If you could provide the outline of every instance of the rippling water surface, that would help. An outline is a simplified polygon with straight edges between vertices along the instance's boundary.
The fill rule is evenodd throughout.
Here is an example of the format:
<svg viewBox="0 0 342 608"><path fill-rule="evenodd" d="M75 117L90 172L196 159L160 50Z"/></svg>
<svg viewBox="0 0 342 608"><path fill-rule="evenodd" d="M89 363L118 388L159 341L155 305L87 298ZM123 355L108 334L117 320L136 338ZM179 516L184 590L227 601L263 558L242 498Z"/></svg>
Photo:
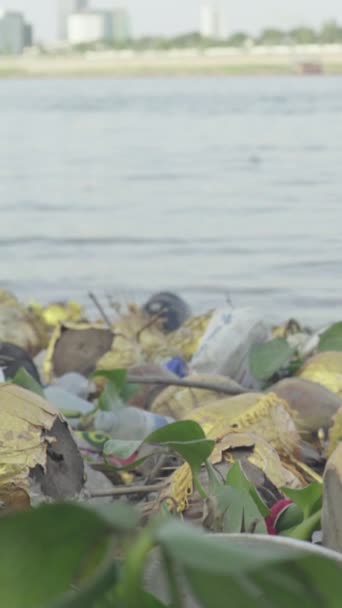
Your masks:
<svg viewBox="0 0 342 608"><path fill-rule="evenodd" d="M20 297L47 300L72 296L86 302L89 289L101 296L109 293L123 303L132 297L139 301L152 291L163 288L179 291L198 309L221 303L229 296L235 306L251 304L273 319L294 316L315 324L342 317L342 78L315 77L301 78L240 78L39 80L2 80L0 86L0 285L14 290Z"/></svg>

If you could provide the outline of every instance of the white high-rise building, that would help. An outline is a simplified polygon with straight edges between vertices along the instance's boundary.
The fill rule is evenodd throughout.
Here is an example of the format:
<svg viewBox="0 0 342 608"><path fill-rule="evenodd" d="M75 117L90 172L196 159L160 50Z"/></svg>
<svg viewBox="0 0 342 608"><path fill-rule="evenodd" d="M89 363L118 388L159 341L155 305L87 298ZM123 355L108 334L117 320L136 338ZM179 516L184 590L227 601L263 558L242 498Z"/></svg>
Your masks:
<svg viewBox="0 0 342 608"><path fill-rule="evenodd" d="M58 0L58 33L60 41L66 41L68 36L68 19L71 14L80 12L87 9L88 5L88 0Z"/></svg>
<svg viewBox="0 0 342 608"><path fill-rule="evenodd" d="M97 42L118 43L123 43L129 39L130 35L130 22L129 15L125 9L116 9L111 11L107 10L87 11L80 12L69 15L67 23L67 38L69 43L74 46L92 44Z"/></svg>
<svg viewBox="0 0 342 608"><path fill-rule="evenodd" d="M26 22L24 17L20 12L0 10L0 54L21 54L26 46L32 46L32 27ZM30 37L28 34L30 29Z"/></svg>
<svg viewBox="0 0 342 608"><path fill-rule="evenodd" d="M200 33L203 38L220 39L227 37L226 26L222 12L214 0L204 0L201 2L200 15Z"/></svg>

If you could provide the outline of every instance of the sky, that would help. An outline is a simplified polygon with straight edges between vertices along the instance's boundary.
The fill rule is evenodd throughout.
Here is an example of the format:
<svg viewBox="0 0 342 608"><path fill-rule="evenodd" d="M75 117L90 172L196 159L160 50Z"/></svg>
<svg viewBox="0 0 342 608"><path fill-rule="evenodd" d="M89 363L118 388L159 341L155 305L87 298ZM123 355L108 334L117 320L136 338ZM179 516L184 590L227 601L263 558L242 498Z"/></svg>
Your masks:
<svg viewBox="0 0 342 608"><path fill-rule="evenodd" d="M342 0L215 0L225 13L228 31L244 30L254 33L266 26L275 26L285 28L304 23L309 25L316 26L329 19L335 19L342 23ZM200 0L117 0L89 0L91 8L104 7L123 6L130 10L134 34L164 34L169 35L198 30ZM37 39L47 41L56 39L57 4L59 0L0 0L0 7L9 10L21 10L34 25Z"/></svg>

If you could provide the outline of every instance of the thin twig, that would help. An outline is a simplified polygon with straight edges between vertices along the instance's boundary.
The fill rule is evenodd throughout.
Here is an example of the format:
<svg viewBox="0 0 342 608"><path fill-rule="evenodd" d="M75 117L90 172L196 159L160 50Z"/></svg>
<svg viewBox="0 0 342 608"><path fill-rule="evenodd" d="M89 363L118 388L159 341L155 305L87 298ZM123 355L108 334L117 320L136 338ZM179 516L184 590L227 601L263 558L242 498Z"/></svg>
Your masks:
<svg viewBox="0 0 342 608"><path fill-rule="evenodd" d="M113 490L106 492L98 492L90 493L90 498L111 497L116 497L134 494L145 494L160 490L167 486L168 482L166 479L164 482L158 484L148 485L133 485L125 487L114 488Z"/></svg>
<svg viewBox="0 0 342 608"><path fill-rule="evenodd" d="M143 332L155 324L163 315L163 311L161 311L155 315L153 315L151 319L137 332L136 337L136 338L138 342L140 341L140 337Z"/></svg>
<svg viewBox="0 0 342 608"><path fill-rule="evenodd" d="M135 374L127 373L127 382L134 384L155 384L165 386L177 386L187 388L194 388L219 392L232 396L251 392L243 387L239 384L231 379L227 379L227 384L223 385L218 383L191 379L182 379L175 377L162 377L155 375L148 375L141 377Z"/></svg>
<svg viewBox="0 0 342 608"><path fill-rule="evenodd" d="M162 470L164 470L164 465L169 454L162 454L157 457L157 461L156 463L152 468L146 479L146 485L148 485L156 481L156 479L159 475Z"/></svg>
<svg viewBox="0 0 342 608"><path fill-rule="evenodd" d="M101 304L95 295L91 292L89 292L88 295L91 300L92 300L99 312L102 318L110 330L111 332L113 329L112 324L108 316L104 310Z"/></svg>

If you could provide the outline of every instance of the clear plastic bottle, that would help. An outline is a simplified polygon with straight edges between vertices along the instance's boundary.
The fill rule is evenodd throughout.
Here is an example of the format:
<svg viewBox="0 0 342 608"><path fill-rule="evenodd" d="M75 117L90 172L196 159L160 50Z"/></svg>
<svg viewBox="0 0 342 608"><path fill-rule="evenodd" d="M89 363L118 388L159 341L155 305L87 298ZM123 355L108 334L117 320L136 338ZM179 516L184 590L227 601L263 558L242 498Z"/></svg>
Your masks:
<svg viewBox="0 0 342 608"><path fill-rule="evenodd" d="M135 407L127 406L112 412L106 412L102 411L97 413L94 422L96 430L109 434L115 439L124 440L139 440L143 441L146 437L154 431L170 423L174 422L174 419L156 414Z"/></svg>
<svg viewBox="0 0 342 608"><path fill-rule="evenodd" d="M83 415L90 413L94 408L93 404L62 388L58 386L51 385L44 389L44 393L47 400L58 409L62 411L73 411L78 412Z"/></svg>

